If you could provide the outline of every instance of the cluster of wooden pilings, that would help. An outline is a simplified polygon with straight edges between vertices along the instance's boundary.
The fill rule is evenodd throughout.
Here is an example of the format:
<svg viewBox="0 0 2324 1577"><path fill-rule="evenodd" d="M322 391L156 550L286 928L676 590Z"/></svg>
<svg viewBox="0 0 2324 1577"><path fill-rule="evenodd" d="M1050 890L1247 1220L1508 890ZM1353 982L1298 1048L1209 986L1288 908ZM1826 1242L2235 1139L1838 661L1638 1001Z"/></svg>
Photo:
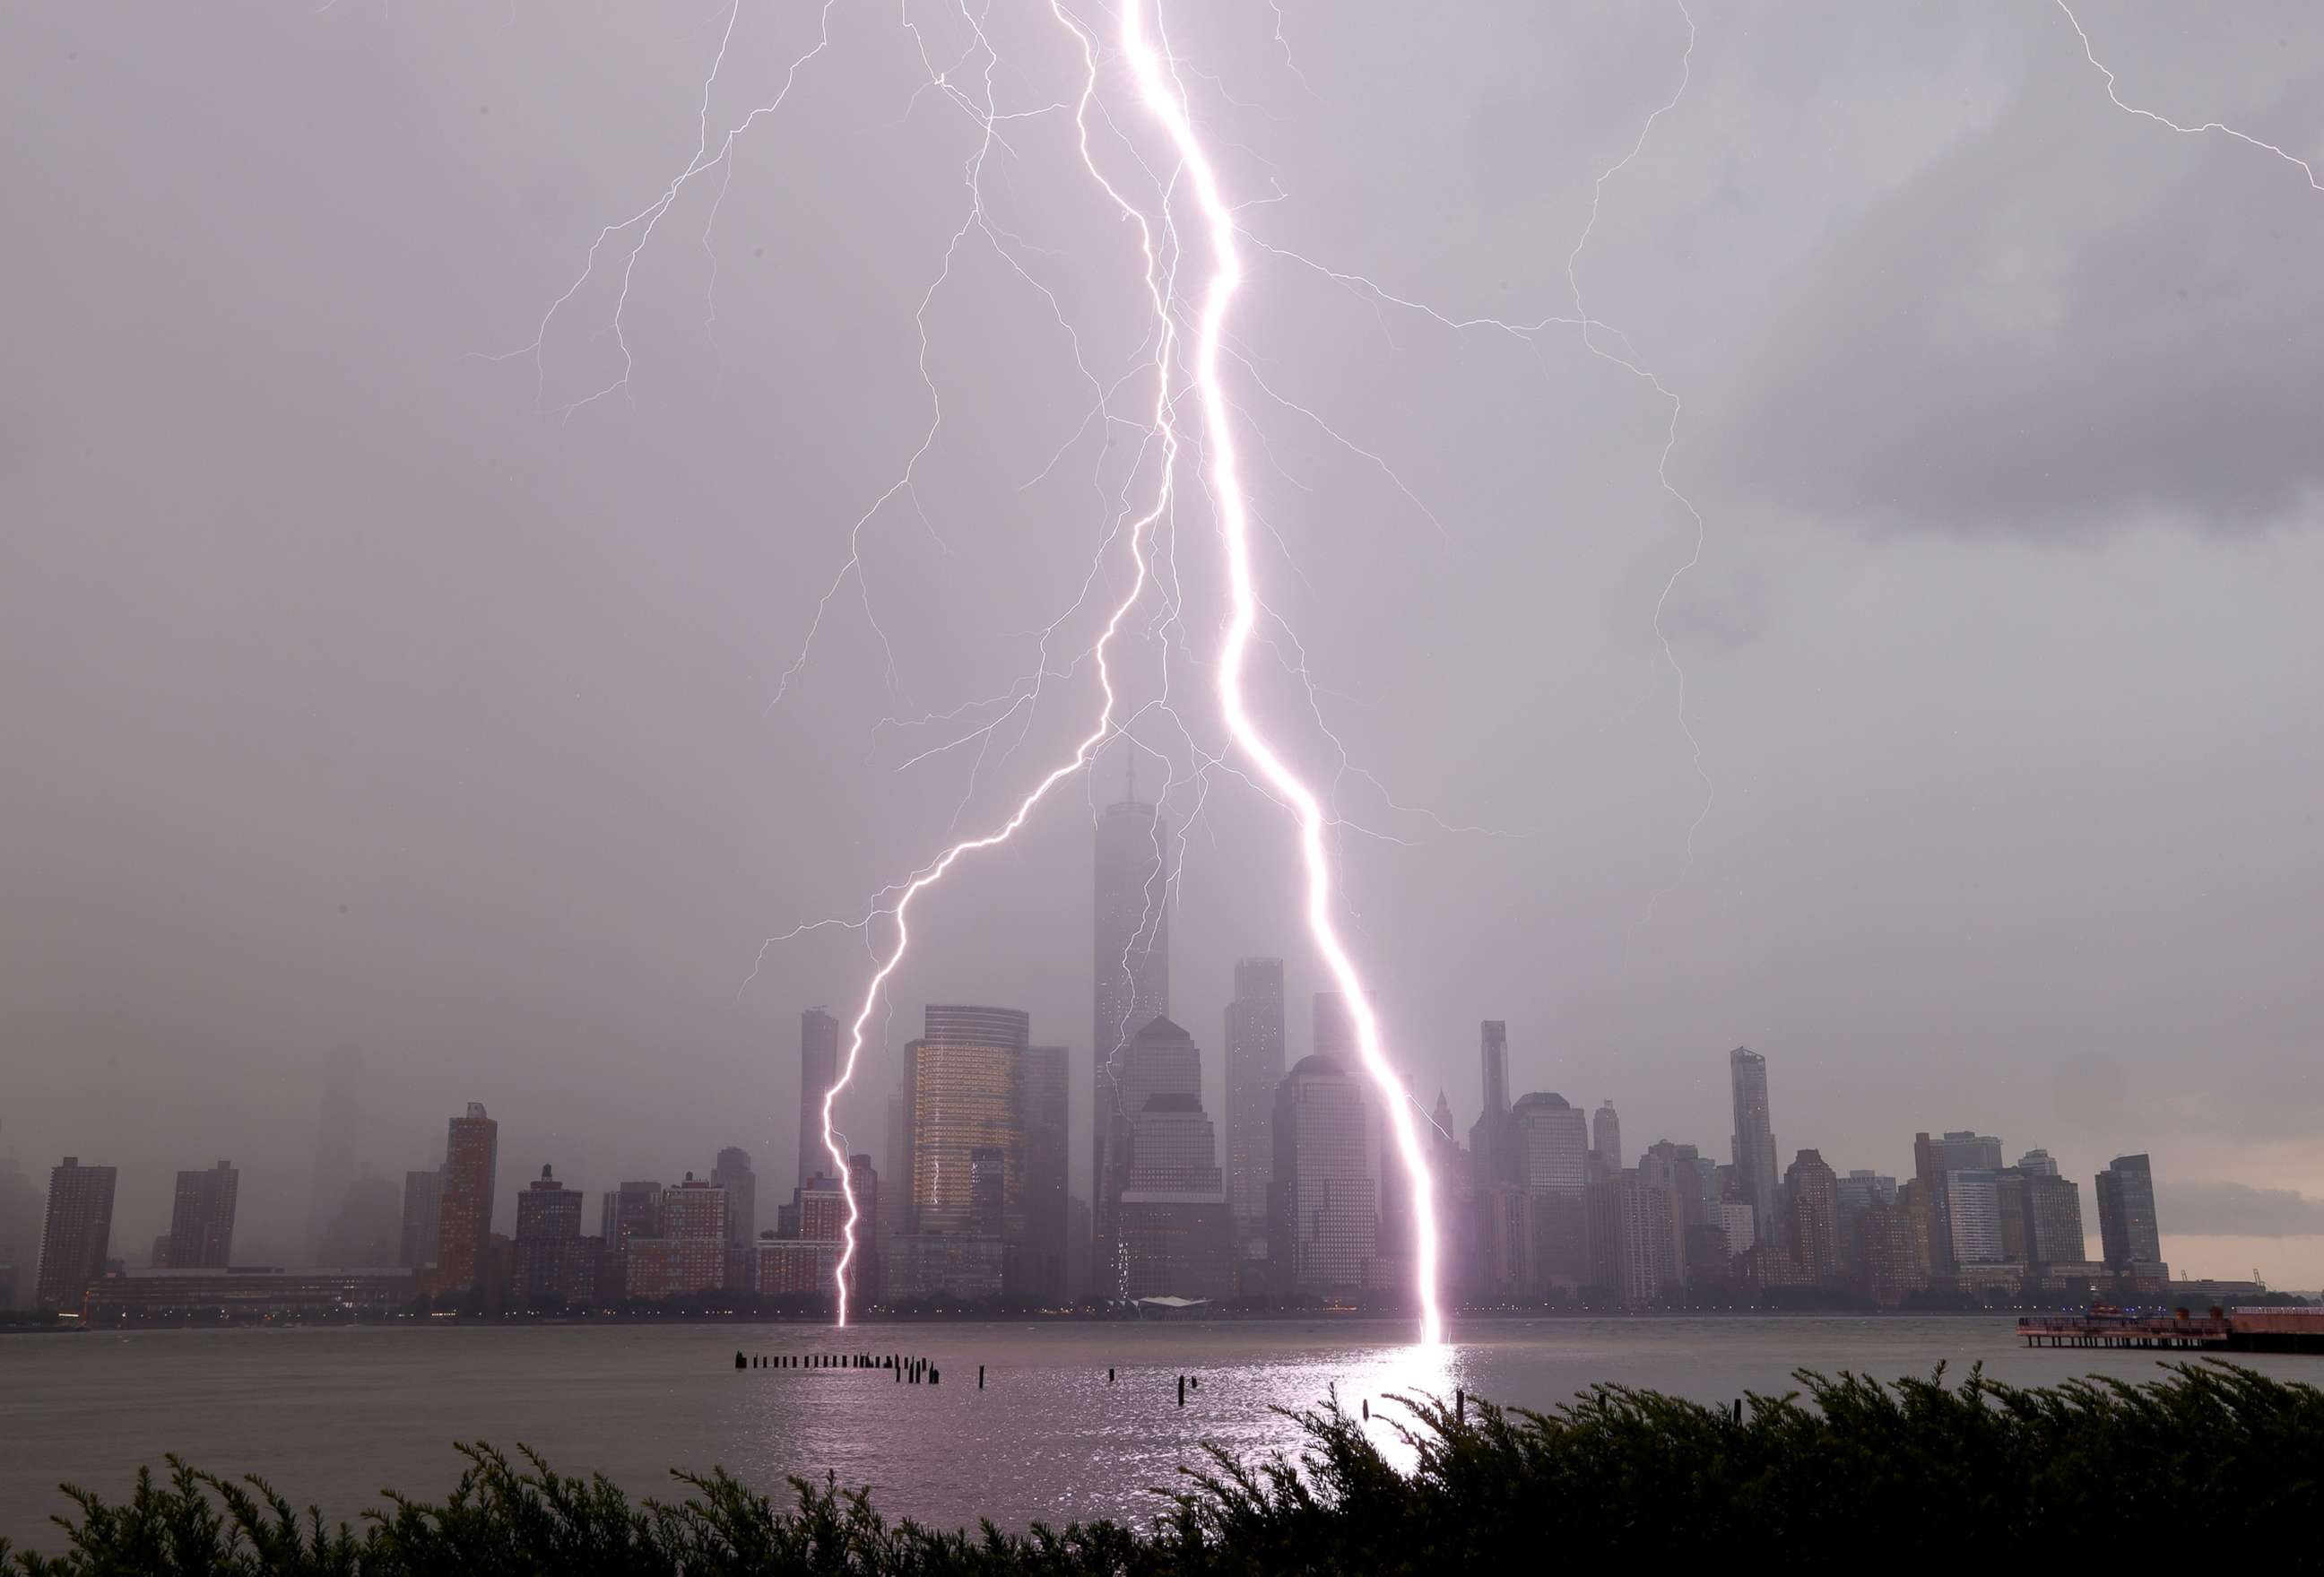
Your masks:
<svg viewBox="0 0 2324 1577"><path fill-rule="evenodd" d="M890 1374L897 1384L940 1384L942 1371L931 1360L897 1353L881 1354L866 1352L747 1354L738 1350L733 1357L735 1370L848 1370ZM984 1372L980 1366L979 1381L981 1389Z"/></svg>

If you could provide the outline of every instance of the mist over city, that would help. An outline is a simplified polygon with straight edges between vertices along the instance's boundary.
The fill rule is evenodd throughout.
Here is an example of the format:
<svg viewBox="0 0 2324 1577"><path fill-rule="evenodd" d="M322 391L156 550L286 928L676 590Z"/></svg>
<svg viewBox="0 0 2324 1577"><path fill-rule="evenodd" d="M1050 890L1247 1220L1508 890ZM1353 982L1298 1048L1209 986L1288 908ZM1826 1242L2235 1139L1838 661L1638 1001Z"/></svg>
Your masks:
<svg viewBox="0 0 2324 1577"><path fill-rule="evenodd" d="M0 20L6 380L0 382L0 1319L24 1460L0 1455L0 1536L30 1536L53 1508L51 1457L117 1489L173 1443L59 1431L99 1328L168 1354L182 1326L388 1326L416 1438L554 1441L634 1490L670 1465L896 1486L881 1507L943 1526L1143 1516L1129 1495L1195 1449L1287 1450L1277 1415L1337 1392L1414 1482L1374 1413L1408 1391L1543 1408L1609 1380L1725 1408L1805 1367L1895 1374L1989 1359L2024 1385L2158 1347L2232 1353L2312 1385L2300 1299L2324 1299L2324 14L2282 0L2202 14L2150 0L1866 8L1820 0L1415 7L1166 1L678 6L88 2ZM815 1361L963 1401L1038 1373L1025 1439L1150 1380L1184 1433L1093 1470L1041 1469L964 1415L937 1430L723 1397L614 1443L470 1344L521 1325L546 1374L642 1325L669 1371L751 1386ZM192 1397L155 1403L230 1473L300 1459L293 1434L219 1434ZM327 1460L318 1494L354 1517L374 1464ZM223 1371L290 1388L280 1350L243 1344Z"/></svg>

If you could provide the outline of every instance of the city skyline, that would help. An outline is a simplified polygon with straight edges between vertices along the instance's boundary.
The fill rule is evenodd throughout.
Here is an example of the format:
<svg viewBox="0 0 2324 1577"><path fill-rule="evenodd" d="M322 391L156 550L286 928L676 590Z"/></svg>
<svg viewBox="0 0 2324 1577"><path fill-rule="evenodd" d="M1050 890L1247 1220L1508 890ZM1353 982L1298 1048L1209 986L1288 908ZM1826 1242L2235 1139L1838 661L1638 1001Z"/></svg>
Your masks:
<svg viewBox="0 0 2324 1577"><path fill-rule="evenodd" d="M1959 1265L1962 1252L1974 1251L1987 1259L2009 1243L2016 1259L2028 1259L2027 1245L2038 1243L2053 1259L2062 1233L2089 1236L2092 1262L2157 1250L2155 1185L2145 1153L2117 1153L2102 1167L2093 1167L2098 1188L2085 1206L2071 1178L2061 1178L2059 1162L2044 1148L2032 1149L2004 1172L2001 1138L1961 1129L1933 1138L1924 1130L1912 1139L1903 1174L1919 1178L1930 1204L1930 1263L1941 1270ZM470 1238L508 1220L508 1203L499 1201L492 1185L498 1157L498 1127L475 1102L466 1117L451 1120L448 1140L437 1147L446 1159L434 1169L408 1171L400 1194L367 1169L350 1182L342 1216L370 1189L381 1195L372 1207L384 1221L370 1241L392 1245L401 1211L401 1250L373 1260L314 1254L271 1255L269 1261L298 1264L427 1263L436 1260L444 1193L457 1157L469 1183L454 1191L453 1210L467 1225L462 1236ZM1511 1102L1505 1160L1475 1148L1491 1140L1485 1118L1455 1137L1471 1148L1459 1161L1488 1170L1500 1164L1512 1183L1554 1188L1572 1188L1584 1156L1603 1159L1601 1140L1618 1141L1620 1117L1612 1100L1601 1101L1594 1116L1553 1092L1530 1091ZM1124 1064L1135 1095L1143 1100L1149 1085L1179 1093L1185 1111L1213 1133L1214 1162L1223 1199L1231 1157L1230 1135L1237 1108L1213 1112L1204 1104L1204 1088L1227 1082L1222 1052L1205 1056L1184 1031L1166 1019L1140 1030L1157 1036L1155 1051ZM1073 1070L1071 1047L1029 1046L1031 1019L1021 1010L932 1002L925 1009L922 1044L964 1047L995 1045L1015 1062L1017 1071L1001 1075L1005 1081L1028 1078L1037 1054L1047 1067L1046 1102L1061 1113L1070 1113L1070 1100L1055 1070ZM232 1241L239 1172L226 1162L200 1171L180 1170L170 1221L171 1231L158 1235L150 1264L172 1264L179 1227L198 1233L205 1209L217 1218L208 1229ZM1050 1184L1055 1197L1044 1215L1039 1239L1047 1259L1037 1282L1028 1269L1022 1289L1053 1292L1063 1285L1063 1266L1080 1250L1047 1247L1062 1237L1070 1213L1090 1216L1091 1203L1071 1190L1062 1171ZM741 1224L751 1217L751 1157L736 1146L721 1150L711 1176L723 1186L736 1182L726 1230L734 1244L751 1241ZM1747 1106L1763 1119L1770 1109L1766 1058L1738 1047L1728 1055L1738 1126ZM1509 1036L1506 1020L1484 1020L1480 1026L1484 1086L1508 1079ZM1383 1236L1392 1232L1395 1202L1387 1194L1375 1124L1367 1140L1368 1162L1378 1187L1375 1223ZM1345 1019L1332 992L1315 992L1311 1019L1329 1047L1337 1044L1333 1029ZM1265 959L1237 964L1234 991L1248 990L1255 971L1271 991L1280 960ZM1779 1190L1780 1222L1774 1240L1790 1250L1793 1223L1788 1180ZM909 1218L910 1199L899 1193L887 1202L890 1212L882 1237ZM1001 1136L997 1153L1019 1154L1034 1127L1028 1119L1024 1132ZM108 1228L115 1259L134 1264L149 1262ZM1012 1176L1007 1183L1012 1217L1022 1213L1024 1182ZM1675 1147L1660 1141L1642 1148L1638 1164L1647 1167ZM1674 1216L1674 1262L1683 1262L1685 1222ZM605 1196L599 1229L605 1233L615 1218L615 1190ZM1064 1148L1046 1139L1047 1168L1062 1168ZM1952 1208L1960 1198L1971 1198L1973 1220L1954 1222ZM2101 1249L2102 1231L2133 1246L2118 1253L2112 1241ZM484 1207L486 1225L474 1225L472 1197ZM1541 1121L1547 1117L1563 1121L1554 1140ZM1265 1103L1272 1162L1273 1097ZM16 1268L19 1286L32 1286L32 1268ZM2066 1195L2061 1206L2046 1203L2061 1184ZM1849 1174L1850 1179L1875 1178L1877 1172L1859 1168ZM1558 1285L1578 1286L1578 1277L1562 1273ZM647 1183L639 1188L657 1197L663 1185ZM1561 1254L1580 1256L1579 1237ZM1798 1160L1785 1148L1786 1176ZM520 1216L527 1199L519 1194L513 1204ZM353 1241L344 1222L337 1241ZM1054 1135L1060 1126L1052 1119L1044 1130ZM1230 1229L1228 1257L1236 1255ZM1878 1178L1892 1193L1894 1178ZM1692 1156L1694 1145L1676 1147ZM1835 1185L1845 1193L1849 1178ZM1579 1234L1578 1223L1563 1230ZM104 1208L113 1208L109 1189ZM1896 1165L1884 1155L1874 1160Z"/></svg>
<svg viewBox="0 0 2324 1577"><path fill-rule="evenodd" d="M1610 1158L1619 1116L1609 1100L1592 1117L1555 1092L1526 1092L1501 1115L1481 1111L1465 1151L1442 1091L1433 1114L1450 1302L1610 1297L1629 1305L1819 1290L1894 1306L1933 1287L2070 1296L2090 1277L2120 1277L2118 1296L2168 1296L2169 1279L2148 1154L2118 1154L2095 1177L2096 1255L2076 1183L2043 1146L2006 1165L2001 1138L1968 1130L1915 1133L1908 1181L1858 1167L1842 1177L1813 1146L1796 1149L1774 1199L1781 1224L1763 1235L1752 1160L1779 1111L1762 1055L1740 1047L1727 1054L1740 1142L1729 1163L1665 1138L1643 1147L1635 1167ZM1408 1247L1384 1184L1395 1171L1360 1081L1333 1050L1345 1014L1334 993L1316 992L1312 1019L1326 1046L1284 1074L1268 1103L1271 1167L1263 1259L1242 1252L1230 1210L1225 1139L1201 1101L1203 1053L1185 1029L1159 1016L1130 1038L1120 1063L1129 1136L1084 1281L1064 1286L1057 1273L1079 1254L1058 1232L1095 1223L1078 1200L1035 1222L1025 1201L1037 1167L1065 1181L1063 1148L1042 1137L1069 1109L1066 1047L1031 1046L1028 1014L988 1005L929 1004L910 1050L903 1175L890 1195L865 1154L853 1158L867 1250L855 1273L858 1296L1113 1299L1388 1293L1401 1286ZM821 1173L803 1181L765 1231L738 1230L757 1194L750 1155L726 1146L707 1179L627 1183L602 1198L595 1236L584 1236L585 1196L546 1165L515 1196L512 1235L491 1233L499 1124L474 1102L448 1122L440 1166L408 1173L401 1206L402 1261L421 1295L494 1286L487 1300L618 1301L714 1290L826 1292L846 1213L836 1180ZM115 1281L124 1258L106 1257L117 1170L69 1158L51 1171L38 1283L41 1301L72 1308L77 1285L124 1309L160 1307L174 1280ZM178 1175L172 1233L156 1240L146 1278L225 1272L240 1176L222 1162ZM1506 1020L1480 1023L1486 1089L1502 1084L1508 1040ZM313 1274L383 1277L384 1252ZM414 1249L414 1219L434 1200L434 1259ZM382 1186L376 1243L396 1242L395 1198ZM369 1189L357 1178L335 1233ZM1250 992L1254 964L1244 962L1236 989Z"/></svg>

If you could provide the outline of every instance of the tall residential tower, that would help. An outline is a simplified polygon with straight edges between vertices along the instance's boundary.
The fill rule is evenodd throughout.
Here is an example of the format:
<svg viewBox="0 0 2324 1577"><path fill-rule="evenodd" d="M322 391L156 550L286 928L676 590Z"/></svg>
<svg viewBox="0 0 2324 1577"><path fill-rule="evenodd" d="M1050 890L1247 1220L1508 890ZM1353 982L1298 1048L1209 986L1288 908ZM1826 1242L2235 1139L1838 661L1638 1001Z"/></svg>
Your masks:
<svg viewBox="0 0 2324 1577"><path fill-rule="evenodd" d="M1784 1235L1775 1137L1772 1128L1766 1057L1739 1046L1729 1053L1734 1130L1731 1157L1738 1194L1753 1209L1756 1240L1764 1242L1781 1242Z"/></svg>

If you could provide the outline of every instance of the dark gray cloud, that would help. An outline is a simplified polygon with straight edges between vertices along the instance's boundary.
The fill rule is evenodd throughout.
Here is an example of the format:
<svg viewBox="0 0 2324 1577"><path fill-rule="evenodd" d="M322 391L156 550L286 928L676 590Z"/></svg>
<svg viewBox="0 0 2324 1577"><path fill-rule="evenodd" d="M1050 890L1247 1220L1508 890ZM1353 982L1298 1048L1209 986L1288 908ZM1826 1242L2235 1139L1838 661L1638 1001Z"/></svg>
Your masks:
<svg viewBox="0 0 2324 1577"><path fill-rule="evenodd" d="M2224 532L2312 522L2324 462L2314 431L2324 390L2324 198L2298 166L2223 134L2186 136L2110 105L2070 31L2044 39L2052 8L2025 7L2029 71L1997 110L1853 212L1830 216L1813 248L1754 318L1728 420L1701 458L1704 473L1758 501L1837 521L1908 530L2011 530L2048 538L2160 522ZM2126 103L2163 96L2196 124L2213 118L2295 134L2324 81L2315 18L2283 17L2298 42L2269 70L2215 77L2149 61L2134 32L2120 46L2140 68L2124 78Z"/></svg>

